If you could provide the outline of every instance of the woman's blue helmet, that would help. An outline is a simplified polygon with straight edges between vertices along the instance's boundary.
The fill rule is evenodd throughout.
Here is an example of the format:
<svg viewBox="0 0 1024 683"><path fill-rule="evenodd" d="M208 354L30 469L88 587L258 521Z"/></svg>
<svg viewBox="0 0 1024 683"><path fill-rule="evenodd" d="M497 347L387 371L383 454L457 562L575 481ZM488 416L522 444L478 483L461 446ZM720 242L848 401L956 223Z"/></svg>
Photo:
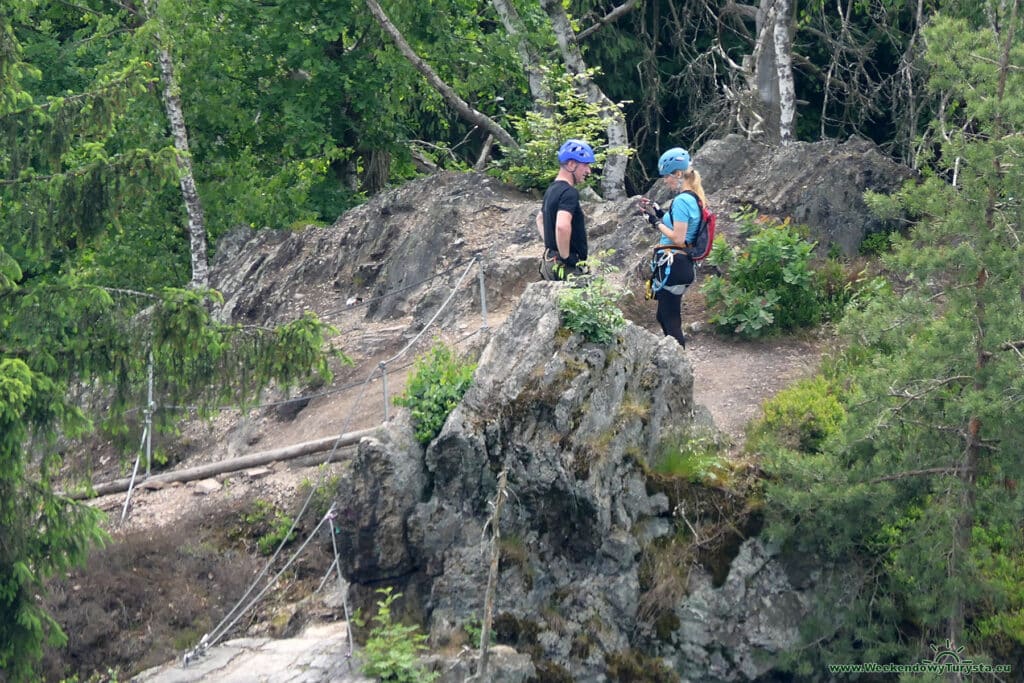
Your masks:
<svg viewBox="0 0 1024 683"><path fill-rule="evenodd" d="M658 162L658 171L661 176L665 176L677 171L685 171L689 169L690 163L690 156L687 151L679 147L675 147L668 150L661 155Z"/></svg>
<svg viewBox="0 0 1024 683"><path fill-rule="evenodd" d="M560 164L564 164L571 159L581 163L594 163L595 157L593 150L586 142L575 139L570 139L562 144L558 151L558 160Z"/></svg>

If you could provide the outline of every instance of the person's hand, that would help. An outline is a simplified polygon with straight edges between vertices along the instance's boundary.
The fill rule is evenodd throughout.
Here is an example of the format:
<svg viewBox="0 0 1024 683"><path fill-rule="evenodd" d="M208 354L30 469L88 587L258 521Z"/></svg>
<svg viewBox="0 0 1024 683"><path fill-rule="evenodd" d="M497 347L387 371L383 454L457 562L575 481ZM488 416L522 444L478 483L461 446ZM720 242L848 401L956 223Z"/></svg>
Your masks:
<svg viewBox="0 0 1024 683"><path fill-rule="evenodd" d="M642 197L638 200L637 207L641 214L651 225L656 227L665 213L658 204L646 197Z"/></svg>

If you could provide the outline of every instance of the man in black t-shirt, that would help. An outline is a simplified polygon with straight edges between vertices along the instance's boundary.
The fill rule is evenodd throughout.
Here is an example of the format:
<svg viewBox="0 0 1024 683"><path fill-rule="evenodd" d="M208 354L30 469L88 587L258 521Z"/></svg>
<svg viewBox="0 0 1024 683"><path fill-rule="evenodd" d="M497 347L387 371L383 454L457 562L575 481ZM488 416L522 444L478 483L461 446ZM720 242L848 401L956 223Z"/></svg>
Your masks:
<svg viewBox="0 0 1024 683"><path fill-rule="evenodd" d="M546 280L565 280L569 275L580 274L584 271L576 264L588 257L588 248L585 219L579 200L579 193L575 186L586 178L591 172L591 165L595 159L593 149L585 142L571 138L563 144L558 151L559 171L555 179L545 192L542 209L536 217L538 231L544 242L545 248L540 267L541 277Z"/></svg>

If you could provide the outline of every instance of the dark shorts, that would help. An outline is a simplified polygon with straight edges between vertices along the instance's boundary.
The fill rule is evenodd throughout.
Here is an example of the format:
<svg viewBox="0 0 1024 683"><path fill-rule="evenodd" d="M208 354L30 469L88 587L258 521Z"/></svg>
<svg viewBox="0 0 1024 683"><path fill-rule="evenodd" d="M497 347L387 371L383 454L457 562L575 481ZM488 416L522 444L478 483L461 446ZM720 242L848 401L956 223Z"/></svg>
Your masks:
<svg viewBox="0 0 1024 683"><path fill-rule="evenodd" d="M541 258L539 266L539 270L542 280L549 281L559 281L568 279L571 276L577 276L584 275L588 272L578 266L569 266L549 256L550 252L546 249L544 254Z"/></svg>

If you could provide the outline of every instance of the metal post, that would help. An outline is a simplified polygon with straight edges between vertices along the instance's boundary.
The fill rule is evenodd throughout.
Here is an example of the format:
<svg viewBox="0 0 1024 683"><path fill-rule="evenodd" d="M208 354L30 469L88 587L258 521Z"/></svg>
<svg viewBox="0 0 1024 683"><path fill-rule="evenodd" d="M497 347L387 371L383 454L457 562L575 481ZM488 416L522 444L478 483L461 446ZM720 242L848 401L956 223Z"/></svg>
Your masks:
<svg viewBox="0 0 1024 683"><path fill-rule="evenodd" d="M152 420L154 408L153 396L154 374L153 352L151 349L149 354L148 377L148 386L147 407L145 412L146 428L145 426L146 440L146 476L147 480L151 476L152 454Z"/></svg>
<svg viewBox="0 0 1024 683"><path fill-rule="evenodd" d="M386 423L389 419L389 415L387 377L386 366L384 362L378 363L382 373L383 400L384 404L384 420Z"/></svg>
<svg viewBox="0 0 1024 683"><path fill-rule="evenodd" d="M133 468L132 475L129 482L129 485L122 511L121 524L126 520L130 507L130 503L141 458L141 451L144 443L146 442L148 433L148 427L144 429L138 453Z"/></svg>
<svg viewBox="0 0 1024 683"><path fill-rule="evenodd" d="M482 323L482 329L488 329L487 310L487 305L485 288L484 265L483 256L478 254L478 276L480 292Z"/></svg>

